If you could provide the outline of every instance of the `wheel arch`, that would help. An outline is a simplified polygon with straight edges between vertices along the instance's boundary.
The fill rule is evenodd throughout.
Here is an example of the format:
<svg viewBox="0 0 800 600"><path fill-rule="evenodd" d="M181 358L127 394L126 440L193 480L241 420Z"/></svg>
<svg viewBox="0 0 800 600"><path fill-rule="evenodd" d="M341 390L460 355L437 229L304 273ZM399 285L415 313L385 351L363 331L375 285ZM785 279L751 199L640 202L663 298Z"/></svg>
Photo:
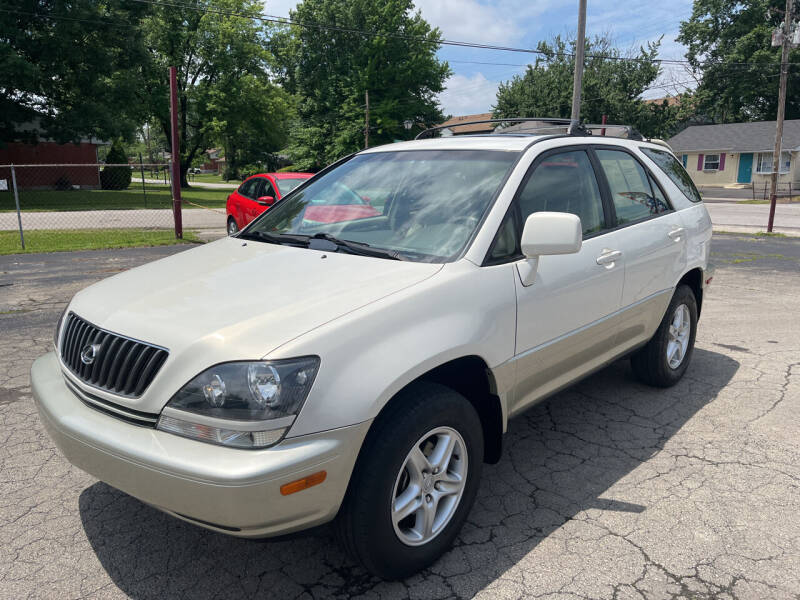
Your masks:
<svg viewBox="0 0 800 600"><path fill-rule="evenodd" d="M703 297L703 270L699 267L695 267L684 274L678 282L678 285L684 284L690 287L694 294L697 304L697 316L700 316Z"/></svg>
<svg viewBox="0 0 800 600"><path fill-rule="evenodd" d="M476 355L470 355L449 360L426 371L407 383L386 402L374 420L370 428L372 431L398 400L401 391L414 384L421 382L433 382L450 388L462 395L470 402L477 412L481 421L484 439L484 462L493 464L499 461L502 453L502 440L505 427L505 417L502 402L497 392L498 388L494 374L483 358Z"/></svg>

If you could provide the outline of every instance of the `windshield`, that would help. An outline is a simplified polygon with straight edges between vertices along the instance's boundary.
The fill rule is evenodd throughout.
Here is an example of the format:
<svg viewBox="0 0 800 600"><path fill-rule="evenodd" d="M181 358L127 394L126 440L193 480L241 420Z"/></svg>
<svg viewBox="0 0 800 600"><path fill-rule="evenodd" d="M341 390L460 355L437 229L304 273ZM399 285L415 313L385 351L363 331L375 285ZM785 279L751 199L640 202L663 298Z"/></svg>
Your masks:
<svg viewBox="0 0 800 600"><path fill-rule="evenodd" d="M302 183L308 179L306 178L283 178L279 179L275 179L281 196L284 196L296 188Z"/></svg>
<svg viewBox="0 0 800 600"><path fill-rule="evenodd" d="M504 178L518 156L518 152L465 150L427 150L383 152L358 155L315 180L303 189L279 202L246 229L246 233L295 234L310 236L322 234L395 252L405 259L426 262L447 262L459 256L470 239Z"/></svg>

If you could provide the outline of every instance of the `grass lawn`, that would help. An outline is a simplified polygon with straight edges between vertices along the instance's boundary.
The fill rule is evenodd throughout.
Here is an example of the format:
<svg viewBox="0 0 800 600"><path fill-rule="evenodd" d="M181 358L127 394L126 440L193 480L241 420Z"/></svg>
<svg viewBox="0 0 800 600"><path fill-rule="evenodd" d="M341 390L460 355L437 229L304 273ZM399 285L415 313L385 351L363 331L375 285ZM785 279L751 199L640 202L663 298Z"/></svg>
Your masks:
<svg viewBox="0 0 800 600"><path fill-rule="evenodd" d="M22 250L18 231L0 231L0 255L24 253L34 253L132 247L155 246L170 245L198 241L198 237L189 231L184 231L184 240L175 239L174 232L167 230L123 229L84 229L80 230L32 230L24 233L26 249Z"/></svg>
<svg viewBox="0 0 800 600"><path fill-rule="evenodd" d="M66 191L48 190L21 190L19 196L21 211L65 211L88 210L129 209L170 209L172 204L171 193L169 186L146 184L143 192L141 184L132 183L127 190L70 190ZM224 208L230 190L222 190L196 188L182 191L182 199L211 208ZM13 192L0 192L0 211L15 211L15 204ZM185 209L193 208L191 204L186 204Z"/></svg>

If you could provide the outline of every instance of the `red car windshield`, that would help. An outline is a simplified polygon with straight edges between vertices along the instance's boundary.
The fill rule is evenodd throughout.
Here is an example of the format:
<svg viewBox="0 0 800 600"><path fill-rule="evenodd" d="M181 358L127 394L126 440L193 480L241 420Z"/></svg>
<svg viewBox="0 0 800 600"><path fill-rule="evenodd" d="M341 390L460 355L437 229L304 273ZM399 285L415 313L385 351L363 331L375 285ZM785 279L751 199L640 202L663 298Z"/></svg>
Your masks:
<svg viewBox="0 0 800 600"><path fill-rule="evenodd" d="M275 180L277 184L281 197L286 195L308 179L306 178L281 178Z"/></svg>
<svg viewBox="0 0 800 600"><path fill-rule="evenodd" d="M519 152L476 150L425 150L421 151L392 151L362 154L319 176L303 189L276 204L248 227L245 232L281 233L306 235L329 234L337 238L395 252L410 260L429 262L445 262L453 260L460 255L489 207L505 176L518 157Z"/></svg>

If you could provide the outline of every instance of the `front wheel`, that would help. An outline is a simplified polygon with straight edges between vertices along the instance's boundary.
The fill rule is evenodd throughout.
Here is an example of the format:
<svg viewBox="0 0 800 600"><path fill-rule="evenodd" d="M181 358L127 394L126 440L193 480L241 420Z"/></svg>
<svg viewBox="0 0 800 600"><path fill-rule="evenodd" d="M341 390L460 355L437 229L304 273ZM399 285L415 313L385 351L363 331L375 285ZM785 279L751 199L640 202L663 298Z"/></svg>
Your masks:
<svg viewBox="0 0 800 600"><path fill-rule="evenodd" d="M369 571L384 579L404 578L430 565L450 547L474 502L478 489L483 457L483 434L478 414L468 400L449 388L434 383L417 383L402 391L387 414L381 416L365 442L344 503L336 522L337 533L346 550Z"/></svg>
<svg viewBox="0 0 800 600"><path fill-rule="evenodd" d="M229 236L236 234L239 230L237 223L233 217L229 217L227 223L227 232Z"/></svg>
<svg viewBox="0 0 800 600"><path fill-rule="evenodd" d="M634 373L642 382L659 387L668 387L678 383L688 367L693 351L697 327L697 302L693 291L686 285L681 284L676 290L659 327L651 340L641 349L632 356L631 362Z"/></svg>

